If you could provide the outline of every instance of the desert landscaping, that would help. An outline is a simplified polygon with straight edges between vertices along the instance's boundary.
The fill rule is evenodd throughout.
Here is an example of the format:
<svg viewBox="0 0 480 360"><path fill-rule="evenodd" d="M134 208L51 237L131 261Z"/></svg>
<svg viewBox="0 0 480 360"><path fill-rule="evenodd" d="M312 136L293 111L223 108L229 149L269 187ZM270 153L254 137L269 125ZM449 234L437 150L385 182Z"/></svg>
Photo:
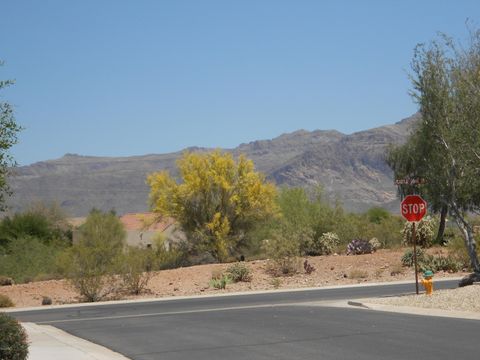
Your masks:
<svg viewBox="0 0 480 360"><path fill-rule="evenodd" d="M338 255L307 257L299 259L302 263L306 260L316 269L310 274L306 274L304 270L292 276L273 276L269 271L269 260L245 261L246 266L251 270L251 282L229 283L225 289L216 289L210 285L210 281L215 274L225 271L230 264L208 264L154 272L152 277L145 291L136 296L118 294L111 299L154 298L197 295L207 295L251 291L321 287L339 285L396 281L414 281L414 271L410 268L402 267L400 260L404 250L380 250L372 254L354 255ZM44 297L51 297L53 305L78 303L82 300L67 280L50 280L0 287L0 294L7 295L18 308L41 306ZM435 274L434 279L464 276L464 272L439 272ZM443 251L433 249L433 253Z"/></svg>

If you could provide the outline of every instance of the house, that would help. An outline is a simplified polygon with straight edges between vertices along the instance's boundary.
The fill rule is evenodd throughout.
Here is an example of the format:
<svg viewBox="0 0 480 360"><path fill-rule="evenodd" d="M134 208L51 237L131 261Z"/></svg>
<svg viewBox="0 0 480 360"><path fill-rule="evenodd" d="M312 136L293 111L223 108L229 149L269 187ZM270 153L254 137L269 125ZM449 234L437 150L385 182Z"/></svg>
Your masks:
<svg viewBox="0 0 480 360"><path fill-rule="evenodd" d="M126 234L126 244L131 246L148 247L154 246L155 240L158 236L162 236L166 250L170 250L173 244L186 240L186 236L173 218L165 218L158 221L156 214L148 211L143 213L128 213L118 218L123 224ZM85 222L86 218L75 218L69 220L76 229ZM79 241L79 234L78 230L73 230L73 244Z"/></svg>
<svg viewBox="0 0 480 360"><path fill-rule="evenodd" d="M164 243L167 250L171 249L172 244L180 242L186 239L185 235L181 230L176 222L173 218L165 218L158 221L155 214L150 212L143 213L132 213L126 214L120 217L120 220L124 226L125 230L127 234L126 241L127 244L133 246L149 247L153 246L157 237L161 234L163 235Z"/></svg>

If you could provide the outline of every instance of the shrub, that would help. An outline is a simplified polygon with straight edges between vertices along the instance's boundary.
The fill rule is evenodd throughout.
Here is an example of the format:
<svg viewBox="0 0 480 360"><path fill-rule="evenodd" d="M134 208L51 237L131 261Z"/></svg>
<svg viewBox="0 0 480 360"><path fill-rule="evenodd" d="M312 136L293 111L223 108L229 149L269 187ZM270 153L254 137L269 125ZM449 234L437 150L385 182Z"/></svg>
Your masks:
<svg viewBox="0 0 480 360"><path fill-rule="evenodd" d="M355 269L357 270L353 270L349 273L348 278L355 279L361 279L368 278L368 272L363 270L361 270Z"/></svg>
<svg viewBox="0 0 480 360"><path fill-rule="evenodd" d="M28 347L27 334L18 321L4 313L0 313L0 359L5 360L23 360L27 359L28 353Z"/></svg>
<svg viewBox="0 0 480 360"><path fill-rule="evenodd" d="M281 285L281 280L278 278L273 278L271 281L271 285L275 288L273 289L278 289Z"/></svg>
<svg viewBox="0 0 480 360"><path fill-rule="evenodd" d="M466 248L465 243L463 238L459 236L455 236L449 239L446 245L448 249L450 254L460 262L463 266L461 267L470 268L471 266L470 258ZM476 243L477 253L480 257L480 242L477 237Z"/></svg>
<svg viewBox="0 0 480 360"><path fill-rule="evenodd" d="M0 294L0 308L13 307L14 305L14 304L10 298L6 295Z"/></svg>
<svg viewBox="0 0 480 360"><path fill-rule="evenodd" d="M136 247L127 247L122 259L120 267L120 274L122 281L123 287L128 293L137 295L144 291L150 281L152 274L150 271L152 262L153 253L151 249L143 249Z"/></svg>
<svg viewBox="0 0 480 360"><path fill-rule="evenodd" d="M303 264L303 267L306 274L308 275L312 273L316 270L314 266L309 263L308 260L305 260Z"/></svg>
<svg viewBox="0 0 480 360"><path fill-rule="evenodd" d="M250 269L243 263L235 263L227 268L226 272L229 278L234 282L250 282L252 279L252 275Z"/></svg>
<svg viewBox="0 0 480 360"><path fill-rule="evenodd" d="M94 209L89 215L86 222L80 229L80 240L69 249L62 258L61 265L66 276L81 295L89 302L100 301L118 290L120 286L115 275L119 268L119 263L121 259L125 236L125 232L122 224L114 213L102 213Z"/></svg>
<svg viewBox="0 0 480 360"><path fill-rule="evenodd" d="M427 256L420 264L420 271L425 272L423 271L430 270L436 272L440 271L455 272L459 271L462 267L462 264L458 260L451 256L446 256L439 255L435 256Z"/></svg>
<svg viewBox="0 0 480 360"><path fill-rule="evenodd" d="M51 298L47 296L43 296L42 298L42 302L41 304L45 306L46 305L50 305L52 304L52 300Z"/></svg>
<svg viewBox="0 0 480 360"><path fill-rule="evenodd" d="M291 241L282 235L277 233L272 239L266 241L265 245L267 253L272 260L270 264L270 271L276 275L292 275L298 272L300 268L300 261L298 257L299 253L298 245L295 241Z"/></svg>
<svg viewBox="0 0 480 360"><path fill-rule="evenodd" d="M406 267L410 267L414 266L414 258L413 253L414 255L413 249L407 249L404 253L401 259L402 265ZM426 256L425 251L420 248L416 248L417 263L425 262Z"/></svg>
<svg viewBox="0 0 480 360"><path fill-rule="evenodd" d="M335 252L336 247L339 245L339 239L338 235L332 232L328 232L323 234L317 239L313 238L308 241L305 251L307 255L315 256L320 255L329 255Z"/></svg>
<svg viewBox="0 0 480 360"><path fill-rule="evenodd" d="M374 248L373 247L369 242L369 241L362 239L354 239L348 244L347 249L347 255L351 255L368 254L374 252Z"/></svg>
<svg viewBox="0 0 480 360"><path fill-rule="evenodd" d="M432 247L433 238L435 234L436 223L435 219L429 216L425 216L420 222L416 222L416 244L424 248ZM402 231L403 235L403 244L409 246L413 245L412 231L413 229L413 223L408 221L404 223L404 227Z"/></svg>
<svg viewBox="0 0 480 360"><path fill-rule="evenodd" d="M379 249L380 249L381 245L381 244L378 240L378 239L374 237L369 240L369 243L372 247L373 251L375 251Z"/></svg>
<svg viewBox="0 0 480 360"><path fill-rule="evenodd" d="M10 286L14 284L14 282L12 278L4 276L0 276L0 286Z"/></svg>
<svg viewBox="0 0 480 360"><path fill-rule="evenodd" d="M231 279L225 274L224 274L219 278L212 278L210 281L210 286L211 286L216 289L225 289L227 285L227 284L231 282Z"/></svg>
<svg viewBox="0 0 480 360"><path fill-rule="evenodd" d="M33 280L40 274L53 274L50 276L57 276L59 271L56 266L55 259L62 250L62 248L54 245L46 245L39 239L32 237L21 237L9 243L6 249L6 253L2 258L0 262L0 274L10 277L17 283L24 283Z"/></svg>

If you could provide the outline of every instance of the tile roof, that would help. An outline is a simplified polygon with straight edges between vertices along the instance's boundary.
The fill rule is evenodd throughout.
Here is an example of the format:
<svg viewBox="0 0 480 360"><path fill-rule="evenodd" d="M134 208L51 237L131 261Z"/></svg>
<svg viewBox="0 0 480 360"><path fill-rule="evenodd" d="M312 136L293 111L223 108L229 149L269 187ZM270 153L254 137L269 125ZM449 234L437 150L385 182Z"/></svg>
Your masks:
<svg viewBox="0 0 480 360"><path fill-rule="evenodd" d="M120 221L124 224L125 230L137 230L158 231L163 232L170 226L175 223L174 218L163 218L158 222L157 215L151 212L146 212L144 213L129 213L124 215L120 217ZM145 230L145 226L149 224L151 225L146 228Z"/></svg>

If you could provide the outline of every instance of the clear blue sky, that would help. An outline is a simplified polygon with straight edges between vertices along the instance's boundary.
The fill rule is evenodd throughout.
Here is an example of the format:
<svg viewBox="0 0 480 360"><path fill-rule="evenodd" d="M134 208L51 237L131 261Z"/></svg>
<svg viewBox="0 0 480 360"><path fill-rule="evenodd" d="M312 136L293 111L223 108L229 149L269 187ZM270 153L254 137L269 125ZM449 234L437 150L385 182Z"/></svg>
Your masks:
<svg viewBox="0 0 480 360"><path fill-rule="evenodd" d="M480 1L402 0L352 1L262 0L157 0L98 0L92 1L2 0L0 19L0 58L6 62L0 69L0 79L13 78L17 81L14 87L2 92L2 99L15 104L17 121L25 127L12 153L20 164L61 157L65 153L106 156L136 155L176 151L189 146L234 147L243 142L270 138L299 129L335 129L347 133L395 122L414 113L417 108L408 95L410 86L407 73L415 44L432 39L439 30L461 39L466 36L465 22L468 17L477 28L480 21Z"/></svg>

